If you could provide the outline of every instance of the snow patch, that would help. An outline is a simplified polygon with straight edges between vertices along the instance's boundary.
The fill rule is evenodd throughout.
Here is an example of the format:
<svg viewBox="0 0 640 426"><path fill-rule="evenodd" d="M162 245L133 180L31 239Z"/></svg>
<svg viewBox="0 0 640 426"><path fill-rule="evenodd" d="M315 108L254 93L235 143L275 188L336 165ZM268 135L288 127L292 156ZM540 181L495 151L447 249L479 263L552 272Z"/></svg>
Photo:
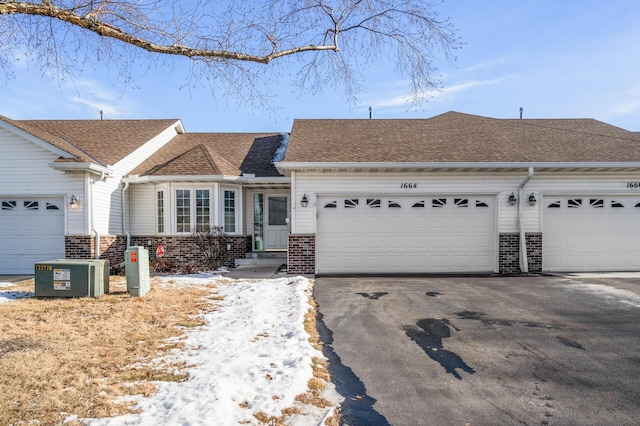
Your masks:
<svg viewBox="0 0 640 426"><path fill-rule="evenodd" d="M0 304L26 298L33 297L35 293L31 292L13 291L8 291L2 290L0 293Z"/></svg>
<svg viewBox="0 0 640 426"><path fill-rule="evenodd" d="M287 133L281 133L282 140L280 145L276 151L274 155L274 157L272 161L274 164L280 162L284 160L289 140L289 134Z"/></svg>
<svg viewBox="0 0 640 426"><path fill-rule="evenodd" d="M320 424L343 400L331 383L323 395L333 406L324 409L302 406L294 398L307 391L307 383L312 377L312 357L324 358L323 354L312 347L302 322L309 307L312 284L304 277L270 279L257 281L230 280L217 277L187 276L183 277L161 277L162 285L185 286L189 285L204 286L214 283L216 288L210 290L224 297L216 311L203 315L206 325L187 331L184 349L176 349L168 356L155 361L164 362L185 361L190 367L185 370L190 376L188 381L180 383L157 382L159 392L147 398L133 398L137 403L134 408L142 409L141 413L101 419L83 419L86 423L96 426L129 425L236 425L240 424L257 425L261 424L253 415L260 412L269 417L280 416L283 409L295 406L303 411L289 420L291 425Z"/></svg>

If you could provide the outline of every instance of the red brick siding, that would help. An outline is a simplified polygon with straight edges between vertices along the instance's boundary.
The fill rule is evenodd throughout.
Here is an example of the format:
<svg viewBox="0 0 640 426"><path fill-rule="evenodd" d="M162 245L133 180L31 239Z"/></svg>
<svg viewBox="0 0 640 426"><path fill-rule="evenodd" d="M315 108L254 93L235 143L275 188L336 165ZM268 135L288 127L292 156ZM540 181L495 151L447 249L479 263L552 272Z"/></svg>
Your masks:
<svg viewBox="0 0 640 426"><path fill-rule="evenodd" d="M150 251L150 257L154 259L157 246L163 244L165 251L164 257L171 261L178 267L200 262L203 259L192 237L168 237L146 236L131 236L131 246L141 245ZM94 259L94 236L65 236L65 257L71 259ZM102 236L100 246L100 258L109 260L112 267L124 263L124 253L126 249L126 236ZM224 266L231 268L235 267L235 259L244 258L246 253L251 251L251 236L227 236L228 242L231 246L224 261ZM147 245L151 240L151 246Z"/></svg>
<svg viewBox="0 0 640 426"><path fill-rule="evenodd" d="M519 244L520 238L518 233L504 233L499 235L499 273L508 275L511 274L519 274L522 272L519 265L520 251ZM525 237L526 241L528 266L530 273L540 273L542 270L542 233L527 233Z"/></svg>
<svg viewBox="0 0 640 426"><path fill-rule="evenodd" d="M65 258L72 259L91 259L95 258L95 238L92 236L65 236ZM100 258L109 260L112 267L120 264L124 262L124 252L126 249L126 236L100 236Z"/></svg>
<svg viewBox="0 0 640 426"><path fill-rule="evenodd" d="M288 274L315 274L315 235L311 234L302 234L296 235L290 234L288 240Z"/></svg>
<svg viewBox="0 0 640 426"><path fill-rule="evenodd" d="M189 236L131 236L131 245L138 245L143 246L148 249L152 258L155 258L156 249L159 245L163 245L165 252L163 257L173 262L175 266L179 267L202 262L203 258L197 246L193 237ZM246 253L251 251L251 236L245 236L227 235L227 242L231 246L224 260L224 266L228 268L235 268L235 259L245 258ZM151 240L151 247L147 244Z"/></svg>

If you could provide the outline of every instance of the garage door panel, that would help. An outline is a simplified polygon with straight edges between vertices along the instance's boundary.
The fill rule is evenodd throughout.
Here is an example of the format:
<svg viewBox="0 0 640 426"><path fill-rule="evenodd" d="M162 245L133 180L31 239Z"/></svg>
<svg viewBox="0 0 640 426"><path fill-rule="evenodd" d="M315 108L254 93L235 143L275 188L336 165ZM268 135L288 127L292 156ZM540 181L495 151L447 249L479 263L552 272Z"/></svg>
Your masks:
<svg viewBox="0 0 640 426"><path fill-rule="evenodd" d="M608 197L595 195L587 197L551 197L559 203L557 208L549 208L551 198L544 202L543 217L543 269L547 271L605 271L640 270L640 245L637 241L640 237L640 209L632 196L620 196ZM581 198L583 202L579 208L569 208L570 201Z"/></svg>
<svg viewBox="0 0 640 426"><path fill-rule="evenodd" d="M378 254L370 254L362 257L363 262L359 262L353 266L356 270L360 270L363 263L368 270L372 268L376 269L380 265L384 263L384 257Z"/></svg>
<svg viewBox="0 0 640 426"><path fill-rule="evenodd" d="M460 197L448 197L438 196L438 201L432 202L433 197L398 197L390 198L370 196L350 197L357 200L361 208L358 220L354 221L340 208L325 209L326 200L320 200L319 205L316 248L318 273L356 272L356 263L360 261L359 272L493 272L495 267L496 246L494 197L485 197L486 208L475 208L475 199ZM344 257L357 249L361 255L346 262ZM379 208L371 208L368 200L380 200ZM347 233L351 239L347 245L342 239ZM454 198L458 199L460 205L467 205L463 207L455 205ZM330 197L334 200L338 198L338 207L342 202L340 197Z"/></svg>
<svg viewBox="0 0 640 426"><path fill-rule="evenodd" d="M0 202L3 208L0 208L0 274L32 274L34 270L34 263L41 261L64 257L64 218L62 198L44 197L1 197Z"/></svg>

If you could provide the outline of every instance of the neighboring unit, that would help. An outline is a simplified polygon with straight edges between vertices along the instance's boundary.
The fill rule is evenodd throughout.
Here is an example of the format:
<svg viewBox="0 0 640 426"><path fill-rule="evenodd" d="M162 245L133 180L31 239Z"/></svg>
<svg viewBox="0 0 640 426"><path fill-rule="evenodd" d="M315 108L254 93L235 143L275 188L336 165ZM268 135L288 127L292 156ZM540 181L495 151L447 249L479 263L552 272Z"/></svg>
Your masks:
<svg viewBox="0 0 640 426"><path fill-rule="evenodd" d="M640 271L640 135L592 119L538 120L496 119L451 112L428 119L412 120L295 120L285 160L276 166L291 179L293 207L289 251L289 271L324 274L341 273L510 273L553 271Z"/></svg>

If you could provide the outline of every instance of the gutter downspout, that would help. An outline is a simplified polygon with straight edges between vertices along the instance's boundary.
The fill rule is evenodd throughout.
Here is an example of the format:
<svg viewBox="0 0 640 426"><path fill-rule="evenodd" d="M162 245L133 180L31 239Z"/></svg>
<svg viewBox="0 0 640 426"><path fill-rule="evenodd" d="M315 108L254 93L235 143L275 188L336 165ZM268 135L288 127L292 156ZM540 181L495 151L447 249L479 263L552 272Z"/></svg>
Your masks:
<svg viewBox="0 0 640 426"><path fill-rule="evenodd" d="M105 178L105 174L106 173L102 172L99 179L91 180L90 191L90 207L91 211L90 215L91 221L91 231L94 235L94 259L100 259L100 235L95 225L95 216L94 193L94 186L97 182L101 181Z"/></svg>
<svg viewBox="0 0 640 426"><path fill-rule="evenodd" d="M126 236L126 249L129 249L130 245L130 235L126 214L126 196L125 194L129 187L129 183L130 182L126 181L122 191L122 216L123 230Z"/></svg>
<svg viewBox="0 0 640 426"><path fill-rule="evenodd" d="M524 225L524 214L523 210L524 194L524 187L532 177L534 173L534 167L528 167L528 174L520 184L518 187L518 214L519 236L519 244L520 248L519 265L522 273L529 273L526 240Z"/></svg>

